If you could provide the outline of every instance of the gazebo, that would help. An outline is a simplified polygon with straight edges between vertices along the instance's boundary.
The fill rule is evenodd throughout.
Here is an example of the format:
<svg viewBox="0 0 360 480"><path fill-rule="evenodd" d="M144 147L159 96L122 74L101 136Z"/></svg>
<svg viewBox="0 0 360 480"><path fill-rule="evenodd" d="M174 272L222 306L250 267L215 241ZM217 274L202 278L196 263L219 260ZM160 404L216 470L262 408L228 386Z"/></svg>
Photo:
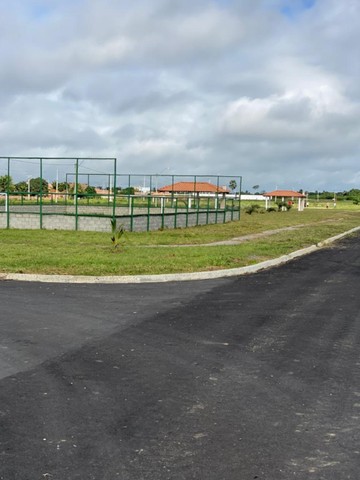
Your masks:
<svg viewBox="0 0 360 480"><path fill-rule="evenodd" d="M215 197L215 208L218 208L218 202L220 196L220 202L224 200L226 195L230 193L229 189L226 187L221 187L213 184L209 182L190 182L186 181L182 182L181 181L160 188L157 190L158 192L166 195L170 194L175 195L183 195L188 198L188 207L191 208L192 200L199 200L201 196L206 197Z"/></svg>
<svg viewBox="0 0 360 480"><path fill-rule="evenodd" d="M270 201L273 197L276 203L277 198L280 198L282 202L289 201L294 202L296 198L298 201L298 211L303 211L305 206L306 195L303 194L296 191L290 190L276 190L262 194L265 196L265 205L267 209Z"/></svg>
<svg viewBox="0 0 360 480"><path fill-rule="evenodd" d="M221 187L213 184L209 182L176 182L176 183L159 188L157 192L164 193L189 194L193 195L220 194L224 195L229 193L229 189L226 187Z"/></svg>

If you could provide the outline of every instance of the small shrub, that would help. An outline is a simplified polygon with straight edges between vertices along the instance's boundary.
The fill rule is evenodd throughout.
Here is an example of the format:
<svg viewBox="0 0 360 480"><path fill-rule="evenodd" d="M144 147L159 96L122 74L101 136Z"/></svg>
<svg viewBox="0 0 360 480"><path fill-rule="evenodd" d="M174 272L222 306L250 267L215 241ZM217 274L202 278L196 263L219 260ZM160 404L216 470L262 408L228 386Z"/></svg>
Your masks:
<svg viewBox="0 0 360 480"><path fill-rule="evenodd" d="M256 204L253 204L245 208L245 212L250 215L255 212L257 212L261 209L260 205Z"/></svg>
<svg viewBox="0 0 360 480"><path fill-rule="evenodd" d="M267 212L275 212L278 210L276 208L272 207L268 207L267 210Z"/></svg>
<svg viewBox="0 0 360 480"><path fill-rule="evenodd" d="M288 212L292 207L292 203L283 201L279 202L277 202L278 210L278 211L282 211L286 209Z"/></svg>
<svg viewBox="0 0 360 480"><path fill-rule="evenodd" d="M123 225L121 224L118 228L117 225L117 221L115 218L111 219L111 228L112 234L111 239L114 249L116 249L120 244L121 239L125 233L125 229Z"/></svg>

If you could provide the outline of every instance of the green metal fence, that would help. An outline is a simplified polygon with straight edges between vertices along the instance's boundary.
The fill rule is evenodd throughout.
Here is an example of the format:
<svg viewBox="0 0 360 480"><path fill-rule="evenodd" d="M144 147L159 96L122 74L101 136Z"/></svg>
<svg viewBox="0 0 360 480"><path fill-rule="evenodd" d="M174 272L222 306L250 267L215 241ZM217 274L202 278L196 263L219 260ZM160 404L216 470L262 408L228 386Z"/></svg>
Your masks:
<svg viewBox="0 0 360 480"><path fill-rule="evenodd" d="M116 158L24 157L0 157L0 228L31 228L89 230L110 231L110 219L116 218L130 231L139 231L169 228L175 228L240 220L242 176L138 174L125 174L117 172L117 162ZM194 190L178 191L171 187L180 184L191 184ZM211 192L201 191L204 184L209 184L215 191ZM50 189L47 181L56 177ZM171 190L166 192L161 189L167 184ZM67 186L60 191L60 185ZM98 188L90 192L98 184Z"/></svg>

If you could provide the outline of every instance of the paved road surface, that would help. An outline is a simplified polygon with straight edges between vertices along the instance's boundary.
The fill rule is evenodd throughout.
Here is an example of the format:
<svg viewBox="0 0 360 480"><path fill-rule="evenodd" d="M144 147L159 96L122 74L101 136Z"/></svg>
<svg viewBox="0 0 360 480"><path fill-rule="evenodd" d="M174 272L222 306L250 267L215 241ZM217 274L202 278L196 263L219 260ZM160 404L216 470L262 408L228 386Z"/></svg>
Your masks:
<svg viewBox="0 0 360 480"><path fill-rule="evenodd" d="M330 249L325 249L278 268L253 275L224 280L140 285L76 285L0 282L0 479L11 480L117 480L252 480L308 480L358 480L360 476L360 357L359 353L360 315L360 239L358 235Z"/></svg>

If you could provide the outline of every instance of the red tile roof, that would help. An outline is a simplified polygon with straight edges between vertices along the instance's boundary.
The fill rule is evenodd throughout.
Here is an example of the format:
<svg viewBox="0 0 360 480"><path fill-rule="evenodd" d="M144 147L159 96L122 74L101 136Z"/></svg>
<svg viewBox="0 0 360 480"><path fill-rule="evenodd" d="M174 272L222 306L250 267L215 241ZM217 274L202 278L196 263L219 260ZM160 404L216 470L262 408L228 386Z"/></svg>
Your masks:
<svg viewBox="0 0 360 480"><path fill-rule="evenodd" d="M267 197L293 197L306 198L306 195L300 193L296 191L290 190L276 190L262 194Z"/></svg>
<svg viewBox="0 0 360 480"><path fill-rule="evenodd" d="M160 192L172 192L191 193L195 193L193 192L200 193L229 193L229 190L225 187L218 187L208 182L178 182L173 184L162 187L157 190Z"/></svg>

